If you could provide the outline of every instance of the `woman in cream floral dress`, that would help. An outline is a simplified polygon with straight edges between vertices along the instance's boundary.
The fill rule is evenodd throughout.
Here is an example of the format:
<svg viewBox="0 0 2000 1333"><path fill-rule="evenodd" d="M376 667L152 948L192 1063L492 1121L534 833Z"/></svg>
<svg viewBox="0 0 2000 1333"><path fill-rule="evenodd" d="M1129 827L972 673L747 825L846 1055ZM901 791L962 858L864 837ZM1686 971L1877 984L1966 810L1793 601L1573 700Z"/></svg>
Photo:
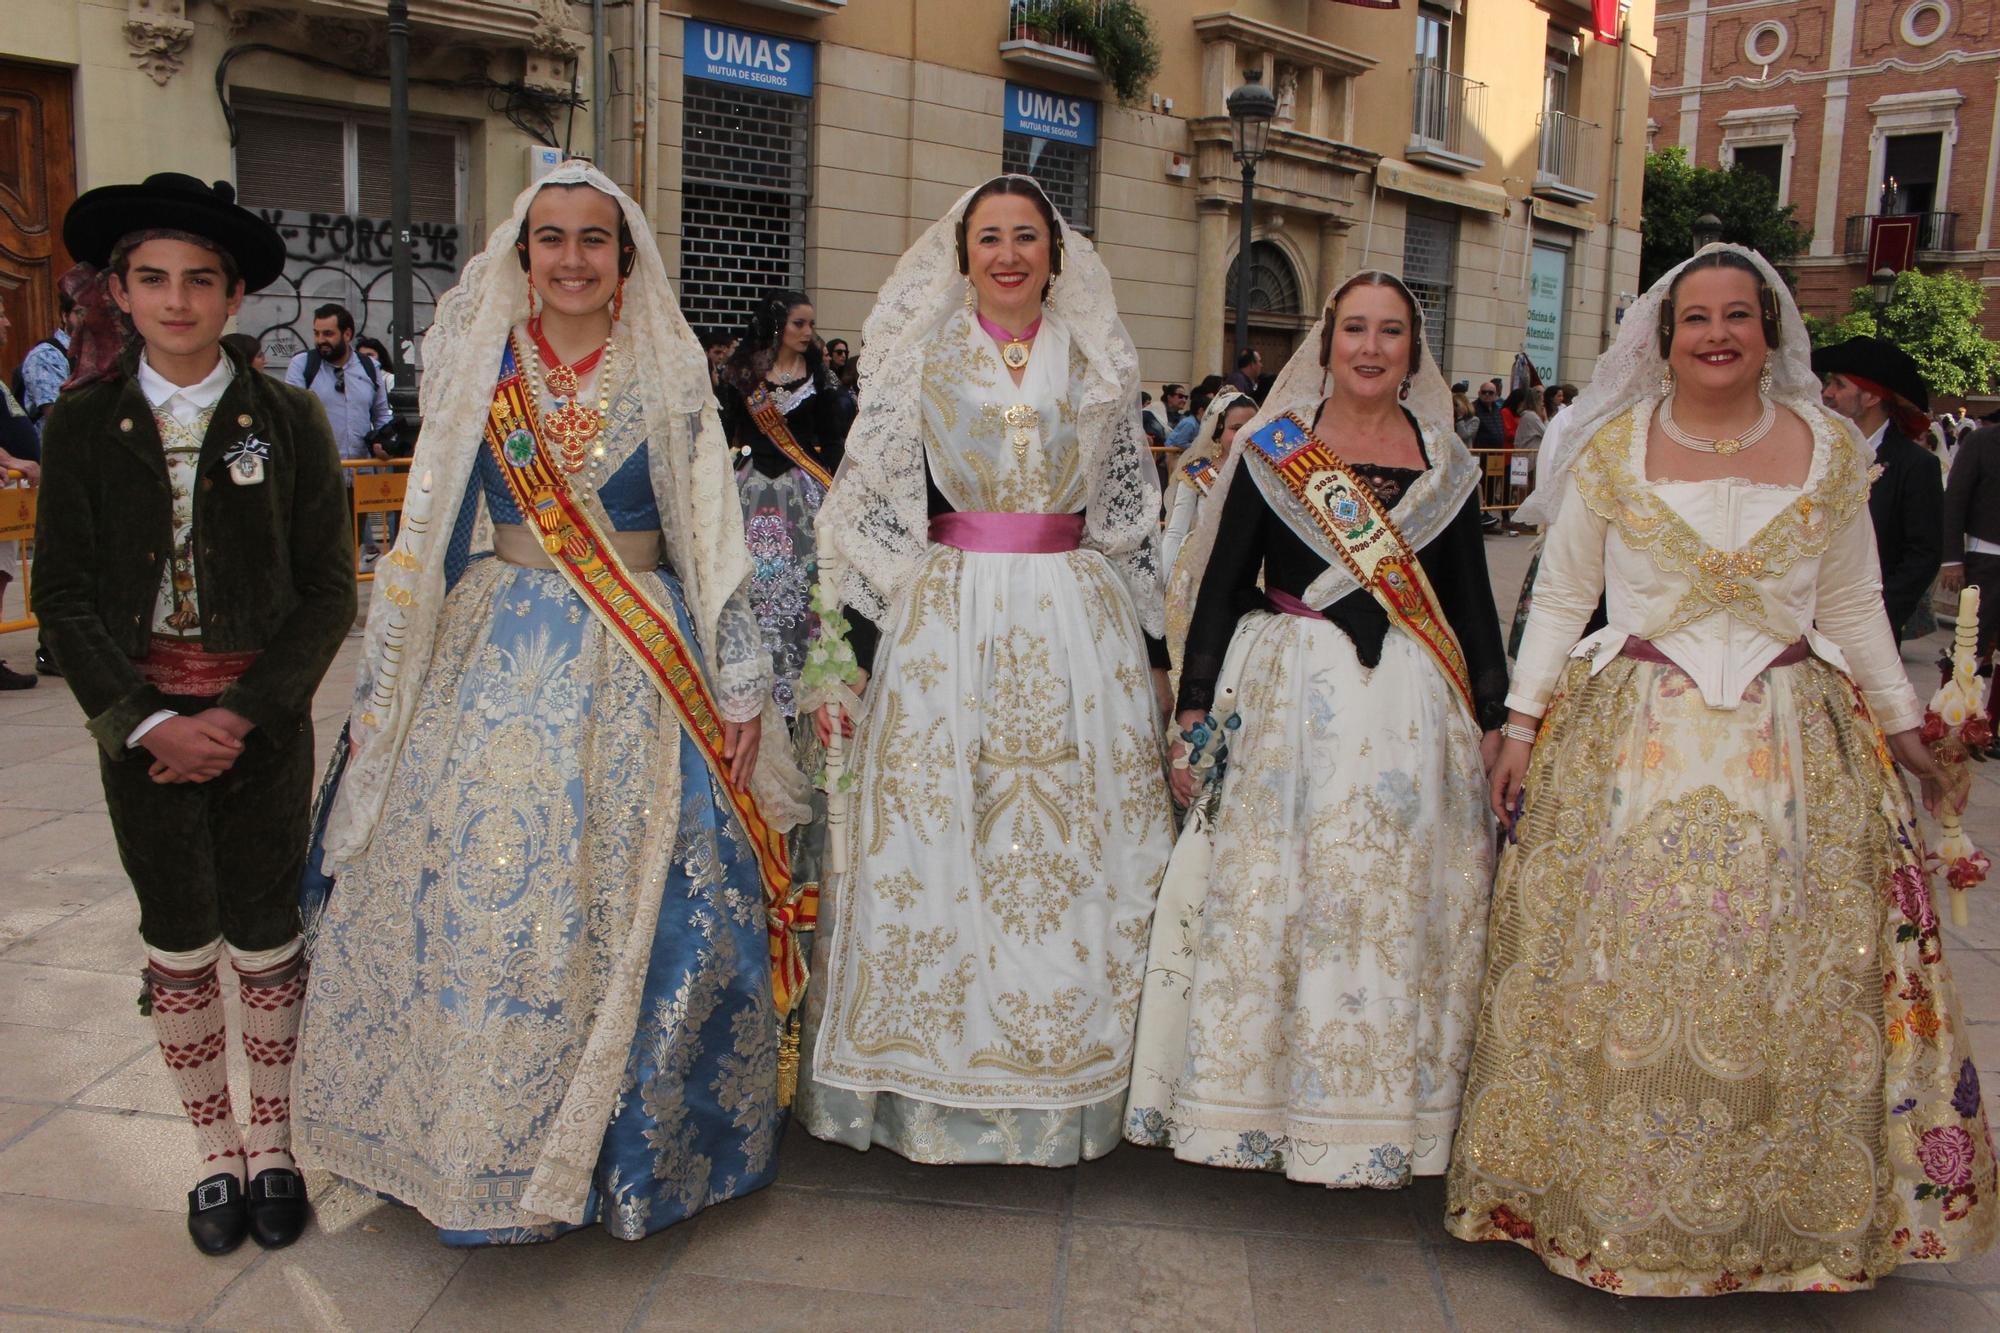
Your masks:
<svg viewBox="0 0 2000 1333"><path fill-rule="evenodd" d="M1992 1241L1996 1167L1968 1037L1942 949L1913 806L1895 766L1920 778L1927 807L1940 799L1937 769L1917 736L1922 712L1887 626L1867 505L1868 473L1852 428L1820 407L1805 331L1783 282L1752 251L1712 246L1665 278L1628 314L1545 477L1560 493L1512 686L1510 735L1493 775L1494 800L1519 838L1500 862L1479 1033L1449 1184L1449 1228L1462 1239L1515 1241L1562 1275L1628 1296L1865 1288L1908 1261L1962 1261ZM1602 590L1609 627L1577 642Z"/></svg>

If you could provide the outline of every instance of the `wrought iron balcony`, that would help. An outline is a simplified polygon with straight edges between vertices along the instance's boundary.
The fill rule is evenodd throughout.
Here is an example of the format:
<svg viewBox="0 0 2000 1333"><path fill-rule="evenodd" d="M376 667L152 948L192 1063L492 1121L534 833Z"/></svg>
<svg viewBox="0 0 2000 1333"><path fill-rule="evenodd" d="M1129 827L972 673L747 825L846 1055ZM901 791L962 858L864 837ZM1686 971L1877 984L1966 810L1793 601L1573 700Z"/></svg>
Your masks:
<svg viewBox="0 0 2000 1333"><path fill-rule="evenodd" d="M1540 118L1539 151L1534 193L1570 203L1589 203L1597 197L1597 169L1602 132L1598 125L1567 113L1545 111Z"/></svg>
<svg viewBox="0 0 2000 1333"><path fill-rule="evenodd" d="M1885 218L1914 218L1916 227L1916 251L1955 251L1955 229L1957 216L1956 212L1925 212L1927 213L1849 215L1846 220L1844 249L1849 256L1858 256L1867 254L1874 221Z"/></svg>
<svg viewBox="0 0 2000 1333"><path fill-rule="evenodd" d="M1076 22L1077 11L1098 12L1102 0L1007 0L1007 24L999 52L1003 60L1092 80L1103 77L1086 30Z"/></svg>
<svg viewBox="0 0 2000 1333"><path fill-rule="evenodd" d="M1411 160L1457 172L1473 171L1485 163L1480 155L1487 86L1434 64L1420 63L1412 69L1412 109L1411 132L1407 155Z"/></svg>

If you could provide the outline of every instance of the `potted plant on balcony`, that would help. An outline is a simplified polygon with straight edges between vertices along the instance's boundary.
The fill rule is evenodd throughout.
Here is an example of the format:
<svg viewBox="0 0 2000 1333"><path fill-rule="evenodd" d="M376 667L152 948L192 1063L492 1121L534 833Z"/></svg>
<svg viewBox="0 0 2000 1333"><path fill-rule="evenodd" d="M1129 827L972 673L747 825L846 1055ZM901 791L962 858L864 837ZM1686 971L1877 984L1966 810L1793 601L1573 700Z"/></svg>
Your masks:
<svg viewBox="0 0 2000 1333"><path fill-rule="evenodd" d="M1120 102L1132 105L1144 97L1153 77L1157 74L1161 56L1159 41L1150 14L1139 0L1104 0L1090 5L1078 0L1065 0L1083 11L1082 31L1105 79Z"/></svg>
<svg viewBox="0 0 2000 1333"><path fill-rule="evenodd" d="M1052 43L1056 28L1052 0L1024 0L1016 6L1017 20L1017 38L1034 41L1046 45Z"/></svg>

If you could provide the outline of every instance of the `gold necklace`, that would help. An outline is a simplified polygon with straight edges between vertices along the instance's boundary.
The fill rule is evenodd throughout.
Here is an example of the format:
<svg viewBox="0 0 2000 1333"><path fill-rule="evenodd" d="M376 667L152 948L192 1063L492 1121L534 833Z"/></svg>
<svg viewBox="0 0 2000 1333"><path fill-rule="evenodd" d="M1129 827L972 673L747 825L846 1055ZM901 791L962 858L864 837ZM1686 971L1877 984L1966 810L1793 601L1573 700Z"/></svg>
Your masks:
<svg viewBox="0 0 2000 1333"><path fill-rule="evenodd" d="M602 432L609 413L609 365L614 343L609 337L599 349L573 363L564 364L544 340L539 320L531 320L528 326L536 379L559 404L553 411L543 414L543 431L565 471L573 475L583 470L590 460L590 446ZM604 368L598 376L598 406L594 412L580 403L581 378L602 361Z"/></svg>

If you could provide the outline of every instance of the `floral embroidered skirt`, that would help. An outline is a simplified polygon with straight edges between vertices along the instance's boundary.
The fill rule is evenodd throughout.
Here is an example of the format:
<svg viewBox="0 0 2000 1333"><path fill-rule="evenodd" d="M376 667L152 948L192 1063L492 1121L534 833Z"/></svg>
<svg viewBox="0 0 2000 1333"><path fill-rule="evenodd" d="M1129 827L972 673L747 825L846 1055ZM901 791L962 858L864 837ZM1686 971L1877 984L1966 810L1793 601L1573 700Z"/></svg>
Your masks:
<svg viewBox="0 0 2000 1333"><path fill-rule="evenodd" d="M1351 640L1332 623L1253 612L1237 628L1219 684L1235 687L1242 725L1233 738L1212 828L1198 815L1177 844L1155 917L1125 1134L1195 1163L1280 1171L1292 1179L1337 1187L1395 1188L1446 1169L1474 1027L1474 1005L1482 970L1493 843L1474 724L1446 678L1410 636L1391 632L1376 669L1361 667Z"/></svg>
<svg viewBox="0 0 2000 1333"><path fill-rule="evenodd" d="M1906 1261L1960 1261L1990 1243L1995 1227L1995 1162L1966 1031L1945 960L1911 804L1862 699L1845 676L1817 659L1765 671L1733 711L1711 709L1678 668L1619 657L1592 679L1586 662L1573 663L1555 695L1534 754L1518 841L1500 861L1478 1040L1448 1187L1449 1230L1465 1240L1509 1240L1535 1250L1552 1271L1620 1294L1664 1296L1868 1287Z"/></svg>
<svg viewBox="0 0 2000 1333"><path fill-rule="evenodd" d="M773 663L775 703L788 721L798 715L797 686L817 619L810 610L810 589L816 577L815 521L826 491L797 467L772 478L747 465L738 472L738 489L743 505L746 541L753 564L748 595Z"/></svg>
<svg viewBox="0 0 2000 1333"><path fill-rule="evenodd" d="M1068 1164L1105 1154L1117 1145L1153 899L1172 844L1160 725L1137 616L1122 585L1100 553L1000 554L933 546L883 635L858 732L851 870L825 889L806 1019L798 1112L810 1133L860 1149L876 1143L920 1162Z"/></svg>
<svg viewBox="0 0 2000 1333"><path fill-rule="evenodd" d="M544 1240L590 1222L633 1240L769 1183L776 1170L778 1038L758 867L700 751L679 730L651 679L586 610L557 572L475 560L449 596L416 715L370 847L336 880L315 933L296 1084L299 1159L364 1191L414 1206L457 1246ZM663 572L643 578L695 643L677 581ZM537 1198L567 1197L572 1216L554 1217Z"/></svg>

